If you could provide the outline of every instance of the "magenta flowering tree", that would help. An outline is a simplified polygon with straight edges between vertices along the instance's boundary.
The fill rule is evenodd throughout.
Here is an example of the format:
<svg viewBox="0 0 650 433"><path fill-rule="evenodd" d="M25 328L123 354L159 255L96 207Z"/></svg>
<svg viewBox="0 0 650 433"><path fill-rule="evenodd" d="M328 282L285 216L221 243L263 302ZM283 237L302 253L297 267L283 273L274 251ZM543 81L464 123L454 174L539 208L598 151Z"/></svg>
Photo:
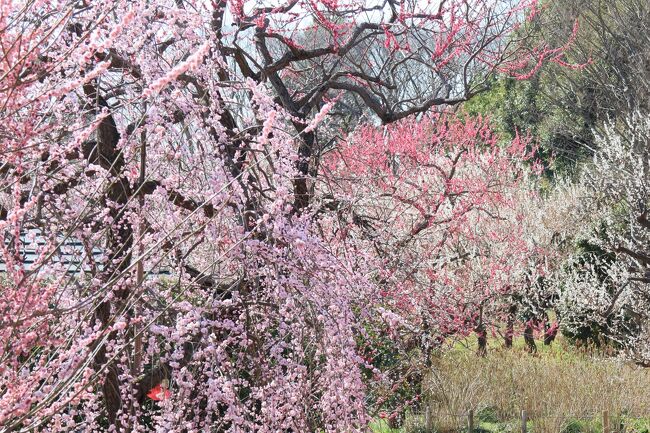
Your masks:
<svg viewBox="0 0 650 433"><path fill-rule="evenodd" d="M476 307L462 313L460 305L481 304L516 266L504 252L481 256L462 272L458 265L484 235L491 242L511 244L512 233L496 225L498 207L508 205L507 185L520 179L508 157L523 159L524 141L500 150L482 121L463 123L431 117L422 126L410 119L394 127L406 156L396 170L459 171L445 181L444 193L411 186L416 178L382 176L371 189L354 191L380 201L392 182L399 190L389 201L402 218L380 216L382 234L392 230L382 247L397 243L404 258L334 236L340 229L336 206L348 192L332 189L333 196L322 195L322 156L331 146L346 113L356 112L387 125L437 106L461 102L482 89L489 75L503 71L525 79L545 60L562 62L563 47L523 48L524 32L513 33L525 19L539 19L535 1L444 1L433 4L388 1L371 6L363 2L318 2L294 0L269 7L245 2L5 2L0 7L0 210L2 275L0 305L0 429L8 431L363 431L369 419L361 368L367 365L357 349L360 319L377 307L408 318L415 311L442 334L458 327L476 326ZM422 160L403 128L421 128L417 140L449 129L457 140L436 149L461 152L450 160L441 152ZM416 293L415 275L443 282L435 269L442 265L459 271L444 273L445 292L432 296ZM366 157L379 158L386 146L369 128L358 147ZM428 242L427 268L398 271L398 264L417 255L414 245ZM356 164L344 143L342 163ZM437 239L421 236L438 226ZM369 173L353 169L349 174L363 179Z"/></svg>
<svg viewBox="0 0 650 433"><path fill-rule="evenodd" d="M530 286L531 279L544 269L536 265L536 258L544 255L544 250L529 240L523 231L526 214L521 204L525 194L534 194L527 178L535 164L530 148L530 139L518 137L503 146L486 119L434 114L402 121L387 127L362 127L326 159L326 191L340 199L338 210L348 223L339 229L340 237L347 238L360 250L373 255L368 265L374 266L373 280L378 292L378 306L385 311L386 324L405 343L416 341L425 356L447 336L462 336L476 331L484 344L487 330L503 321L507 298Z"/></svg>

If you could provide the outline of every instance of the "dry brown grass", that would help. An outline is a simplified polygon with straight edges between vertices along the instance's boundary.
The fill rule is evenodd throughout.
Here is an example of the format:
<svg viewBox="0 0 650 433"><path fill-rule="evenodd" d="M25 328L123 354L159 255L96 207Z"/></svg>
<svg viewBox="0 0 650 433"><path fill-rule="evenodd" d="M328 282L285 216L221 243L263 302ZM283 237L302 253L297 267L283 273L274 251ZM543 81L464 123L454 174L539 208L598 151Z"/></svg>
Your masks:
<svg viewBox="0 0 650 433"><path fill-rule="evenodd" d="M628 413L637 416L646 416L650 414L650 369L643 369L617 360L585 355L576 352L555 348L533 356L519 349L492 351L487 358L477 357L471 350L461 349L453 350L436 359L434 371L428 376L426 401L432 414L437 431L457 431L459 426L466 422L465 415L470 408L477 414L489 412L496 421L516 421L520 416L522 408L526 410L533 423L535 433L556 433L562 431L570 419L598 418L605 408L613 414Z"/></svg>

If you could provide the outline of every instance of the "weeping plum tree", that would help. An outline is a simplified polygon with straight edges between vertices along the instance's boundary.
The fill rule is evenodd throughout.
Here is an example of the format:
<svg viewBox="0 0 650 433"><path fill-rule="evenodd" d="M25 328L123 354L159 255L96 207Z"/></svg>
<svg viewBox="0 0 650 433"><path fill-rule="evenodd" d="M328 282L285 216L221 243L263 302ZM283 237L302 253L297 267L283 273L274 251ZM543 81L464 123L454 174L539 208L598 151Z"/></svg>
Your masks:
<svg viewBox="0 0 650 433"><path fill-rule="evenodd" d="M336 137L339 115L355 103L370 118L389 124L435 107L461 102L481 90L490 74L505 73L526 79L546 60L562 63L563 47L525 46L522 21L540 19L535 1L457 0L435 2L289 1L270 6L240 1L115 2L3 2L0 6L0 224L3 236L0 249L4 270L0 301L0 429L4 431L363 431L370 417L361 367L373 368L360 355L355 337L363 332L358 323L377 307L414 309L397 301L412 289L410 277L386 273L398 263L388 256L381 285L372 276L381 253L360 250L344 236L332 236L341 222L334 209L338 197L314 196L322 184L321 157ZM410 206L414 221L425 222L410 234L400 222L404 250L441 215L433 208L455 202L444 246L483 236L508 242L510 234L496 226L493 233L471 232L461 191L470 186L449 181L446 195L421 204L408 204L413 192L406 190L392 202ZM476 323L474 307L464 320L455 305L483 302L474 292L506 272L507 258L491 258L500 272L476 269L478 277L450 274L456 280L451 310L429 301L431 326L441 330ZM473 143L459 155L478 164L467 171L510 167L489 138L485 154ZM485 198L485 212L493 212L491 176L476 172L487 184L470 197ZM370 134L362 149L382 149L383 143ZM458 132L472 133L451 119ZM386 302L377 289L392 292Z"/></svg>

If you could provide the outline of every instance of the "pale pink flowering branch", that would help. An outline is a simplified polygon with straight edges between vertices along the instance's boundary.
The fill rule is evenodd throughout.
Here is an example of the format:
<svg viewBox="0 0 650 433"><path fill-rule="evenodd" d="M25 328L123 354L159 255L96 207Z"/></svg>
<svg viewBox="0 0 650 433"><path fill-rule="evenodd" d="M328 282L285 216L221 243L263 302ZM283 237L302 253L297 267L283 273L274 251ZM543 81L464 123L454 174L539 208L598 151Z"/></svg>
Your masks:
<svg viewBox="0 0 650 433"><path fill-rule="evenodd" d="M334 106L340 97L340 94L339 96L330 101L323 105L323 107L319 111L314 117L307 127L301 132L306 133L311 132L316 129L318 125L322 122Z"/></svg>
<svg viewBox="0 0 650 433"><path fill-rule="evenodd" d="M263 126L261 136L258 142L259 150L263 149L263 147L267 145L269 141L269 137L272 132L277 114L277 111L271 111L263 123Z"/></svg>
<svg viewBox="0 0 650 433"><path fill-rule="evenodd" d="M79 64L84 65L90 61L96 53L110 48L118 37L133 21L136 16L134 10L129 10L115 26L104 40L100 40L100 32L98 28L90 37L90 42L86 48L86 51L80 57Z"/></svg>
<svg viewBox="0 0 650 433"><path fill-rule="evenodd" d="M198 50L191 55L184 61L180 63L163 76L155 80L146 88L142 94L145 99L160 92L165 87L172 82L178 79L178 77L187 72L196 69L202 62L204 57L209 53L211 46L211 42L207 41L200 46Z"/></svg>

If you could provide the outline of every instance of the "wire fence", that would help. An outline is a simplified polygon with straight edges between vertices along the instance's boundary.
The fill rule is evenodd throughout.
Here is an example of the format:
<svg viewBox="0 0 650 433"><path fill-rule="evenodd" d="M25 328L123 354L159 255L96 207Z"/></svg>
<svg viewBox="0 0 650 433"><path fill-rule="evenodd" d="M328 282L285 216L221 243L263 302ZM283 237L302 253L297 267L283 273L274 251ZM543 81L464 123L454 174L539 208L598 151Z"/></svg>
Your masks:
<svg viewBox="0 0 650 433"><path fill-rule="evenodd" d="M550 413L543 411L531 411L523 410L515 416L503 417L498 417L493 413L482 411L476 412L472 410L460 413L441 411L429 407L420 413L410 417L405 422L405 431L448 433L491 433L496 432L521 433L650 433L650 414L617 413L606 410L597 413L593 412L588 412L565 414Z"/></svg>

